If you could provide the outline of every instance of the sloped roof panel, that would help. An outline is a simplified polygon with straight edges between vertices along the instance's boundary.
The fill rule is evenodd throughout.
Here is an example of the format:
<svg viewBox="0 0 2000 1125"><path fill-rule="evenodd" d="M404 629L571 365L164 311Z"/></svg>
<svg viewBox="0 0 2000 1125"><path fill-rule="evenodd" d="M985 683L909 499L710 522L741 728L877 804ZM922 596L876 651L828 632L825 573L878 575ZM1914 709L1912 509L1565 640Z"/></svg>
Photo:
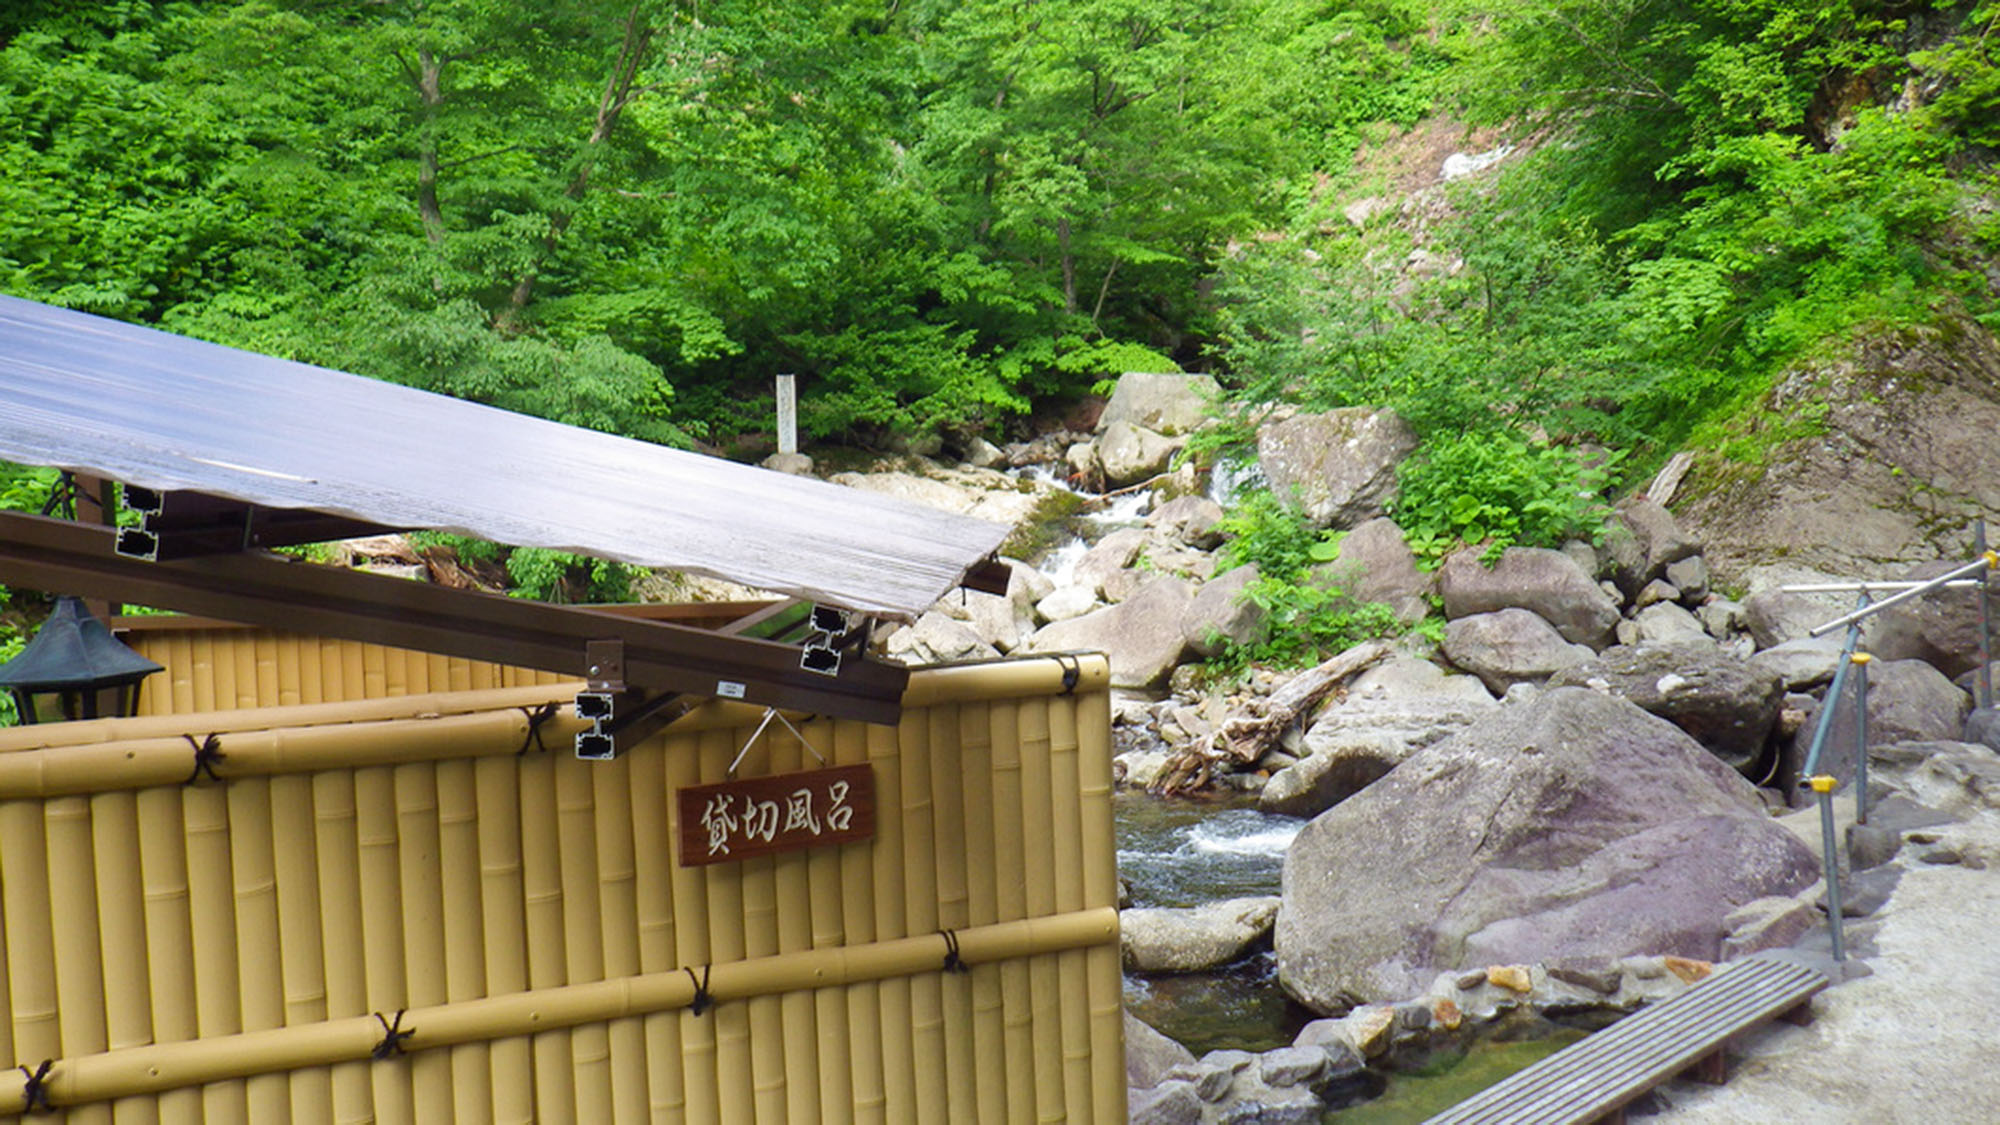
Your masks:
<svg viewBox="0 0 2000 1125"><path fill-rule="evenodd" d="M161 491L195 490L269 508L315 510L392 527L445 529L509 544L573 551L645 566L676 568L883 616L914 616L960 583L969 570L998 550L1008 527L844 487L542 420L346 373L247 352L16 298L0 296L0 458L102 476Z"/></svg>

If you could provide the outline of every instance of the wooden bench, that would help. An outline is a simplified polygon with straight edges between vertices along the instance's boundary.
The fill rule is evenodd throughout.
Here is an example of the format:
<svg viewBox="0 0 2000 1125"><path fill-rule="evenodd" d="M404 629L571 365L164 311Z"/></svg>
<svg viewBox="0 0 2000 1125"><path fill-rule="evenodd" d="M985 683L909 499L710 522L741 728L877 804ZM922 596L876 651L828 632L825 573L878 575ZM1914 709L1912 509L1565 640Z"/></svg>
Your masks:
<svg viewBox="0 0 2000 1125"><path fill-rule="evenodd" d="M1520 1071L1431 1119L1425 1125L1574 1125L1606 1119L1623 1120L1623 1107L1655 1086L1693 1067L1704 1066L1704 1080L1722 1080L1723 1050L1731 1038L1775 1017L1804 1014L1806 1002L1830 982L1821 972L1783 960L1756 958L1723 965L1715 974L1676 997L1647 1008Z"/></svg>

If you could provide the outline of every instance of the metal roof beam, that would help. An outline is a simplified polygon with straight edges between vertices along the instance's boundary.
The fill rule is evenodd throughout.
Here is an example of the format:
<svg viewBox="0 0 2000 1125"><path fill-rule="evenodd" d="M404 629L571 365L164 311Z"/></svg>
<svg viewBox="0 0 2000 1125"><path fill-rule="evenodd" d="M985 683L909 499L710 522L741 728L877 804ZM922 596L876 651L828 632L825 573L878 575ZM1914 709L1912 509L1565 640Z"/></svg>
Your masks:
<svg viewBox="0 0 2000 1125"><path fill-rule="evenodd" d="M590 610L441 587L256 553L241 553L170 562L147 562L114 554L111 530L18 513L0 513L0 581L45 591L107 597L284 630L306 632L586 677L588 642L615 639L624 645L626 681L649 691L741 699L747 702L877 723L895 723L909 672L900 666L865 659L844 661L837 676L802 669L800 648Z"/></svg>

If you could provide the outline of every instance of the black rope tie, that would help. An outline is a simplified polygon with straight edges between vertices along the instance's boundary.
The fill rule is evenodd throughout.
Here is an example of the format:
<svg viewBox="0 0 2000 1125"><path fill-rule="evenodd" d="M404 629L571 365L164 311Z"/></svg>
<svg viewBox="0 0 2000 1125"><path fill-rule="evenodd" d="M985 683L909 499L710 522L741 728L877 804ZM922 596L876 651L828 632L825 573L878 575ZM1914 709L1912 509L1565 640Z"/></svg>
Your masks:
<svg viewBox="0 0 2000 1125"><path fill-rule="evenodd" d="M17 1069L27 1078L23 1093L24 1111L30 1113L45 1113L53 1111L47 1087L47 1081L54 1059L46 1059L32 1072L25 1064Z"/></svg>
<svg viewBox="0 0 2000 1125"><path fill-rule="evenodd" d="M1063 695L1073 694L1080 678L1080 662L1078 658L1069 654L1056 654L1054 658L1062 669Z"/></svg>
<svg viewBox="0 0 2000 1125"><path fill-rule="evenodd" d="M215 772L215 764L225 758L217 734L211 733L198 743L192 735L182 736L194 750L194 766L184 785L194 785L204 773L212 780L220 783L223 779Z"/></svg>
<svg viewBox="0 0 2000 1125"><path fill-rule="evenodd" d="M960 947L955 931L947 929L939 931L946 943L946 952L943 960L942 971L948 973L970 973L971 967L962 960Z"/></svg>
<svg viewBox="0 0 2000 1125"><path fill-rule="evenodd" d="M548 702L533 710L526 707L519 708L528 720L528 730L520 747L516 753L517 757L525 755L531 747L547 754L548 749L542 738L541 727L556 715L560 706L557 702Z"/></svg>
<svg viewBox="0 0 2000 1125"><path fill-rule="evenodd" d="M395 1014L393 1020L386 1018L379 1012L372 1013L381 1025L385 1033L384 1038L372 1048L371 1054L372 1060L379 1061L404 1053L403 1042L413 1036L415 1028L404 1029L400 1026L407 1009L399 1009Z"/></svg>
<svg viewBox="0 0 2000 1125"><path fill-rule="evenodd" d="M707 989L712 964L705 965L698 980L692 967L683 967L694 986L694 995L688 1007L691 1014L698 1017L715 1004L714 998Z"/></svg>

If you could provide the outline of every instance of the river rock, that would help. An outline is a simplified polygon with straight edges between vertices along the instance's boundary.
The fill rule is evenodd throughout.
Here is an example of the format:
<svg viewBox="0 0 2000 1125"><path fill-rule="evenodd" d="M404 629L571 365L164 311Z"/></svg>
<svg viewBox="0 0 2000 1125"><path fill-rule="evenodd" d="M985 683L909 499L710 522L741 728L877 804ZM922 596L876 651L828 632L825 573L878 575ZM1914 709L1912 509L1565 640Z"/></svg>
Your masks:
<svg viewBox="0 0 2000 1125"><path fill-rule="evenodd" d="M1148 1089L1159 1084L1174 1067L1194 1063L1194 1056L1187 1048L1127 1011L1124 1016L1127 1086L1132 1089Z"/></svg>
<svg viewBox="0 0 2000 1125"><path fill-rule="evenodd" d="M1491 567L1481 562L1477 550L1459 550L1447 558L1438 575L1446 619L1453 619L1511 608L1529 609L1551 625L1569 642L1599 649L1612 643L1620 616L1618 605L1569 557L1556 549L1508 548Z"/></svg>
<svg viewBox="0 0 2000 1125"><path fill-rule="evenodd" d="M1024 654L1072 651L1101 651L1109 654L1113 687L1149 690L1163 684L1186 652L1186 642L1179 626L1183 615L1194 596L1190 585L1176 577L1156 576L1121 603L1044 627L1019 648Z"/></svg>
<svg viewBox="0 0 2000 1125"><path fill-rule="evenodd" d="M1415 432L1397 413L1384 409L1349 408L1321 413L1298 414L1258 430L1259 466L1274 495L1297 503L1312 522L1320 526L1352 527L1381 514L1397 494L1396 470L1418 445Z"/></svg>
<svg viewBox="0 0 2000 1125"><path fill-rule="evenodd" d="M1009 564L1010 574L1006 593L998 595L969 590L961 597L948 595L933 607L936 611L965 622L980 639L1000 653L1009 652L1026 636L1032 633L1037 623L1037 591L1048 592L1048 582L1029 566L1017 560L1002 560Z"/></svg>
<svg viewBox="0 0 2000 1125"><path fill-rule="evenodd" d="M1754 900L1732 911L1724 920L1725 933L1720 959L1725 961L1734 960L1765 950L1789 947L1795 943L1821 919L1809 900L1795 896L1770 896Z"/></svg>
<svg viewBox="0 0 2000 1125"><path fill-rule="evenodd" d="M1631 644L1689 642L1710 643L1712 639L1701 621L1687 609L1668 600L1646 606L1629 621L1620 623L1620 643ZM1625 639L1624 630L1625 625L1631 625L1631 639Z"/></svg>
<svg viewBox="0 0 2000 1125"><path fill-rule="evenodd" d="M1549 679L1549 687L1576 686L1611 692L1678 726L1736 769L1747 769L1759 755L1778 717L1784 699L1784 686L1777 674L1730 655L1705 638L1694 644L1653 644L1611 647L1590 661L1557 672Z"/></svg>
<svg viewBox="0 0 2000 1125"><path fill-rule="evenodd" d="M1229 645L1249 645L1261 641L1268 634L1268 611L1244 595L1245 591L1259 577L1255 564L1245 564L1216 577L1199 589L1181 618L1180 627L1190 649L1204 657L1214 656Z"/></svg>
<svg viewBox="0 0 2000 1125"><path fill-rule="evenodd" d="M1068 585L1056 589L1036 603L1036 610L1043 620L1052 623L1064 621L1082 616L1098 606L1099 600L1095 591L1090 585Z"/></svg>
<svg viewBox="0 0 2000 1125"><path fill-rule="evenodd" d="M1052 484L1024 481L995 470L966 467L950 468L925 461L915 461L914 468L894 471L842 472L828 478L836 483L970 516L1016 525L1030 519L1038 507L1059 490Z"/></svg>
<svg viewBox="0 0 2000 1125"><path fill-rule="evenodd" d="M1969 696L1934 667L1921 660L1877 660L1869 663L1867 707L1870 742L1891 742L1956 740L1962 735L1972 702Z"/></svg>
<svg viewBox="0 0 2000 1125"><path fill-rule="evenodd" d="M1121 420L1109 424L1097 441L1097 455L1108 486L1122 486L1136 484L1164 472L1180 444L1148 429Z"/></svg>
<svg viewBox="0 0 2000 1125"><path fill-rule="evenodd" d="M1387 604L1404 624L1413 624L1430 613L1430 599L1437 594L1437 576L1421 571L1400 527L1392 520L1383 517L1364 522L1342 537L1334 560L1313 568L1314 581L1335 586L1357 602Z"/></svg>
<svg viewBox="0 0 2000 1125"><path fill-rule="evenodd" d="M1000 653L967 624L934 609L921 615L912 626L898 630L887 639L885 649L888 655L908 665L924 665L962 662L997 658Z"/></svg>
<svg viewBox="0 0 2000 1125"><path fill-rule="evenodd" d="M1843 659L1843 638L1829 636L1793 640L1758 651L1748 659L1751 666L1775 673L1788 691L1801 691L1819 687L1830 682Z"/></svg>
<svg viewBox="0 0 2000 1125"><path fill-rule="evenodd" d="M1761 896L1793 894L1818 876L1817 860L1789 831L1769 820L1753 787L1676 727L1617 697L1582 689L1557 687L1522 707L1503 707L1465 732L1417 753L1382 779L1310 822L1287 852L1276 938L1279 979L1290 994L1318 1012L1417 995L1441 971L1497 964L1531 964L1559 957L1614 958L1642 951L1712 960L1719 955L1725 916Z"/></svg>
<svg viewBox="0 0 2000 1125"><path fill-rule="evenodd" d="M1209 407L1221 395L1219 386L1212 376L1196 374L1127 373L1120 376L1110 399L1097 421L1098 432L1107 432L1113 424L1123 422L1169 436L1188 433L1207 422Z"/></svg>
<svg viewBox="0 0 2000 1125"><path fill-rule="evenodd" d="M1149 1088L1129 1090L1127 1108L1129 1125L1199 1125L1202 1119L1203 1104L1193 1083L1185 1079L1165 1080Z"/></svg>
<svg viewBox="0 0 2000 1125"><path fill-rule="evenodd" d="M1146 532L1140 528L1122 528L1110 533L1089 548L1076 564L1071 574L1071 584L1085 587L1105 597L1107 601L1122 600L1111 596L1106 583L1116 583L1117 576L1131 568L1146 543Z"/></svg>
<svg viewBox="0 0 2000 1125"><path fill-rule="evenodd" d="M1304 736L1305 758L1275 773L1259 794L1259 805L1264 811L1302 817L1314 816L1370 784L1417 751L1461 731L1491 711L1498 703L1475 676L1449 675L1427 661L1401 657L1370 668L1355 679L1345 699L1323 711Z"/></svg>
<svg viewBox="0 0 2000 1125"><path fill-rule="evenodd" d="M1615 518L1630 531L1639 556L1637 569L1627 577L1619 577L1620 587L1629 590L1641 588L1649 582L1666 578L1669 566L1700 554L1700 544L1684 532L1672 514L1660 504L1642 496L1628 499L1617 506Z"/></svg>
<svg viewBox="0 0 2000 1125"><path fill-rule="evenodd" d="M1120 913L1121 946L1126 967L1145 972L1198 972L1214 969L1238 960L1270 933L1280 900L1276 895L1228 900L1191 908L1133 908Z"/></svg>
<svg viewBox="0 0 2000 1125"><path fill-rule="evenodd" d="M1191 547L1203 550L1213 550L1223 539L1217 526L1225 513L1221 505L1205 496L1183 495L1159 505L1145 517L1146 526Z"/></svg>
<svg viewBox="0 0 2000 1125"><path fill-rule="evenodd" d="M1447 623L1442 650L1453 665L1477 676L1492 693L1504 695L1516 684L1538 683L1562 669L1587 661L1595 655L1589 647L1566 642L1556 629L1538 615L1526 609L1510 608L1458 618Z"/></svg>
<svg viewBox="0 0 2000 1125"><path fill-rule="evenodd" d="M1884 660L1918 659L1928 662L1952 678L1977 669L1980 640L1979 590L1975 587L1937 589L1881 611L1869 641L1869 651ZM1959 560L1942 560L1914 567L1900 575L1905 580L1920 581L1937 577L1963 566Z"/></svg>

